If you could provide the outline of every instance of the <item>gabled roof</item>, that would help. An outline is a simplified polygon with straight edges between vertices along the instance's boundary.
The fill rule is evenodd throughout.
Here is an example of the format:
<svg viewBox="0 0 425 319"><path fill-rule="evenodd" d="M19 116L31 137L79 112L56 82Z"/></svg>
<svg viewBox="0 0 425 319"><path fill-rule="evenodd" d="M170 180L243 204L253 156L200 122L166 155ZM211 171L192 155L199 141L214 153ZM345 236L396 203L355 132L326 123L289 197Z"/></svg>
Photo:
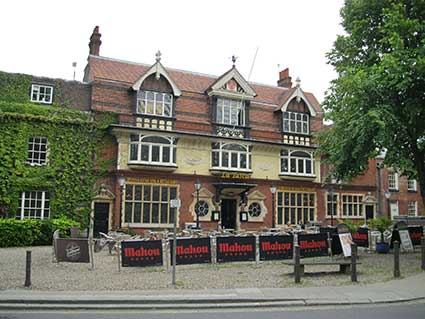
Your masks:
<svg viewBox="0 0 425 319"><path fill-rule="evenodd" d="M257 95L253 88L249 84L238 71L234 65L230 70L217 79L210 87L208 90L208 95L217 95L226 96L230 98L236 98L253 99ZM235 90L229 90L225 88L226 84L233 79L240 86L243 92L239 92Z"/></svg>
<svg viewBox="0 0 425 319"><path fill-rule="evenodd" d="M315 108L313 103L317 101L311 93L305 93L304 92L301 88L299 84L299 80L296 86L290 89L283 95L279 105L276 109L275 111L279 111L286 112L289 104L293 99L297 99L297 101L303 100L306 104L312 116L316 116L317 114L317 109ZM307 94L308 94L309 97L307 97Z"/></svg>
<svg viewBox="0 0 425 319"><path fill-rule="evenodd" d="M151 68L151 65L120 60L99 56L90 55L88 59L87 73L85 79L88 83L97 80L104 80L123 83L127 83L130 87L144 74ZM175 69L167 68L168 75L172 78L181 91L191 92L203 94L216 82L219 77L205 74ZM256 95L253 100L253 102L268 104L280 108L283 98L290 89L274 86L249 82L249 86L255 91ZM312 93L303 92L305 96L317 112L321 112L321 108L318 102Z"/></svg>
<svg viewBox="0 0 425 319"><path fill-rule="evenodd" d="M143 74L139 77L137 81L133 84L132 89L136 91L139 90L140 87L144 80L148 77L153 74L156 74L157 80L161 76L162 76L167 79L168 83L172 86L174 96L179 96L181 95L181 91L173 79L159 61L156 62L156 63Z"/></svg>

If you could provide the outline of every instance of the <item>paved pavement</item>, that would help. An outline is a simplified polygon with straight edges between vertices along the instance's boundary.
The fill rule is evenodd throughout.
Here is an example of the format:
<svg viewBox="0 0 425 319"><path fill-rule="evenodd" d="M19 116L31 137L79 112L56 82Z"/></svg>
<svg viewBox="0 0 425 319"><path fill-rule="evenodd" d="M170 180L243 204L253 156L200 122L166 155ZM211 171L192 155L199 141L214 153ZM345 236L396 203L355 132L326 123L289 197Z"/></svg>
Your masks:
<svg viewBox="0 0 425 319"><path fill-rule="evenodd" d="M326 287L302 287L302 285L285 288L270 288L195 290L172 289L164 290L98 291L34 291L30 289L8 290L0 290L0 311L9 309L48 310L79 309L100 309L104 310L113 309L210 309L219 308L280 307L371 304L403 302L425 299L425 271L417 275L401 279L395 279L387 282L367 285L357 284L344 286Z"/></svg>

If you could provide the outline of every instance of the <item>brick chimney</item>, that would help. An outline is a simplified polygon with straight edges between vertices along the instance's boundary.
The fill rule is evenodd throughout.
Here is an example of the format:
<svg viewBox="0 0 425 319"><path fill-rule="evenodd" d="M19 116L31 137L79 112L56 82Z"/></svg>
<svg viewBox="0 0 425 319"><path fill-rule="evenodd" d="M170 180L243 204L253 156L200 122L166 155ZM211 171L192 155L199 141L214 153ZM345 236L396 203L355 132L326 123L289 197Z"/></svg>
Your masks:
<svg viewBox="0 0 425 319"><path fill-rule="evenodd" d="M89 54L98 56L99 54L101 42L100 37L101 39L101 35L99 32L99 26L96 26L94 29L92 34L90 38L89 47Z"/></svg>
<svg viewBox="0 0 425 319"><path fill-rule="evenodd" d="M279 87L291 88L292 86L291 78L289 75L289 68L285 68L285 69L279 72L279 79L277 83Z"/></svg>

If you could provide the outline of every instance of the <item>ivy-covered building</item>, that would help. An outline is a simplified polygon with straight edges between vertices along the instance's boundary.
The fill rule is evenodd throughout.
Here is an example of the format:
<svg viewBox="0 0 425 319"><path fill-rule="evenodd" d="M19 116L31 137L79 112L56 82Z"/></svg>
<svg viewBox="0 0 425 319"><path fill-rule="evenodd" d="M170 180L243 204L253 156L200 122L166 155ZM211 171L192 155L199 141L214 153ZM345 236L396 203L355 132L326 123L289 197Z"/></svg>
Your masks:
<svg viewBox="0 0 425 319"><path fill-rule="evenodd" d="M100 142L107 131L94 121L95 116L91 111L91 85L75 81L68 81L28 75L0 72L0 217L32 218L41 219L56 217L66 217L85 222L91 209L94 185L100 170L95 170L94 157L100 150Z"/></svg>

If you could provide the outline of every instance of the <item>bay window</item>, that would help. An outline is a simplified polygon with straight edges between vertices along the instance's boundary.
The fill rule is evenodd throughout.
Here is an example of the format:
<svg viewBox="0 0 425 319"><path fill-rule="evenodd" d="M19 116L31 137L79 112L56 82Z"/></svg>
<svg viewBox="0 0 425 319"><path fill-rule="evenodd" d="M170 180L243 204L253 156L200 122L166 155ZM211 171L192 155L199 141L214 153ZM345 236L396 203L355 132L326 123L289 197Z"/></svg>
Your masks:
<svg viewBox="0 0 425 319"><path fill-rule="evenodd" d="M212 143L212 169L236 170L247 171L251 169L251 154L249 145L230 143L225 143L221 142L219 143Z"/></svg>
<svg viewBox="0 0 425 319"><path fill-rule="evenodd" d="M130 135L130 155L129 164L136 163L160 165L167 165L174 166L176 162L176 147L175 149L176 140L173 138L157 136Z"/></svg>
<svg viewBox="0 0 425 319"><path fill-rule="evenodd" d="M313 176L315 175L314 170L314 158L312 152L293 150L283 149L285 150L281 150L280 156L281 164L280 174L285 175Z"/></svg>
<svg viewBox="0 0 425 319"><path fill-rule="evenodd" d="M245 126L245 108L244 101L240 100L229 99L221 98L217 98L216 122L220 124L224 124L238 126Z"/></svg>

